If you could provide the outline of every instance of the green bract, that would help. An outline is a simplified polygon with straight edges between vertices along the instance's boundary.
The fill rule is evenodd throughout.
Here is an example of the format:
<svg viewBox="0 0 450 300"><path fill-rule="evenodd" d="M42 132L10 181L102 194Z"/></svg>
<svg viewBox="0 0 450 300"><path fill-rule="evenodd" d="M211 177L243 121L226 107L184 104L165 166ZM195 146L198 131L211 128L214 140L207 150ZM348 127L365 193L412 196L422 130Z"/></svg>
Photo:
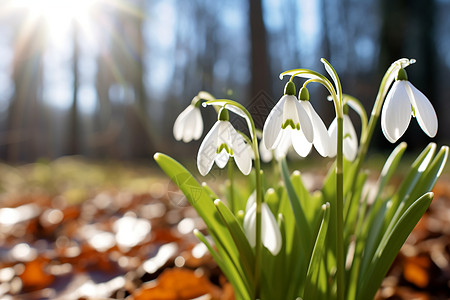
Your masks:
<svg viewBox="0 0 450 300"><path fill-rule="evenodd" d="M308 69L295 69L280 74L300 77L306 79L299 96L302 101L309 98L305 85L318 82L327 89L333 101L336 118L328 130L307 100L299 106L298 100L289 98L295 94L295 87L291 80L286 86L285 94L269 115L270 121L264 125L262 144L279 152L275 156L279 161L267 166L269 170L265 176L260 163L257 132L251 115L240 103L226 99L216 99L203 91L197 96L208 101L203 105L214 105L222 109L218 122L228 122L223 112L223 107L245 119L248 126L249 136L233 134L240 144L225 139L225 135L217 134L218 139L223 138L225 142L214 140L211 155L224 152L229 155L226 189L223 195L200 183L178 162L163 154L155 153L155 160L177 185L207 225L209 238L198 231L193 232L208 248L212 256L234 288L236 299L260 299L264 300L283 299L335 299L339 300L350 299L364 300L373 299L389 268L404 242L432 201L431 191L447 160L449 148L443 145L438 152L436 144L430 143L418 156L406 174L399 174L397 168L407 147L405 143L400 143L387 158L376 182L369 182L369 171L362 168L365 157L388 90L399 72L416 61L403 58L393 63L384 76L369 120L362 104L353 97L342 93L342 87L336 71L326 60L321 59L330 78ZM299 155L307 155L313 142L321 156L337 157L318 191L308 191L299 171L290 170L285 155L292 144ZM235 160L242 172L243 155L250 151L254 160L251 174L237 183L238 174L233 166ZM356 111L361 119L361 135L359 142L348 115L346 106ZM212 158L205 159L209 149L204 148L198 160L212 165ZM394 174L404 178L398 187L390 181ZM303 123L302 116L310 118L309 123ZM312 125L306 132L308 141L301 131ZM220 168L228 162L216 161ZM242 199L250 199L248 204Z"/></svg>

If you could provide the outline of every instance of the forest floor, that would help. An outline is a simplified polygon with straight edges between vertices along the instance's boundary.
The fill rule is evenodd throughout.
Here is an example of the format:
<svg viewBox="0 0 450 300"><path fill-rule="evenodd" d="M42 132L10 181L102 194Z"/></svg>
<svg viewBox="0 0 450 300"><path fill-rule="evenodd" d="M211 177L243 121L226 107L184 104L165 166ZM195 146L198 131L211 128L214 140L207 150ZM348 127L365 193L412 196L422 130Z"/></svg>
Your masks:
<svg viewBox="0 0 450 300"><path fill-rule="evenodd" d="M232 287L225 279L205 248L191 233L194 228L205 230L204 224L187 202L177 196L171 183L149 168L115 164L101 165L74 158L63 158L56 161L15 167L0 164L0 299L88 299L92 300L117 299L168 299L219 299L223 300L234 299ZM406 242L379 291L377 299L409 299L432 300L450 299L450 177L442 176L434 189L435 197L431 206Z"/></svg>

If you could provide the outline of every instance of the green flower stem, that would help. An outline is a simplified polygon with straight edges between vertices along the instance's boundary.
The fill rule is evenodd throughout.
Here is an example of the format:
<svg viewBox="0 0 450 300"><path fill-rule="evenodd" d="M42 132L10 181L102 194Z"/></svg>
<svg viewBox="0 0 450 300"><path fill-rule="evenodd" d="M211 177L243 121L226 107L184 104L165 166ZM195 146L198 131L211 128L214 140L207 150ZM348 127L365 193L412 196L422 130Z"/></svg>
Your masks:
<svg viewBox="0 0 450 300"><path fill-rule="evenodd" d="M337 146L336 169L336 194L337 192L336 210L337 224L336 222L337 256L337 300L344 300L345 290L345 268L344 236L343 203L343 174L343 117L337 116Z"/></svg>
<svg viewBox="0 0 450 300"><path fill-rule="evenodd" d="M344 200L343 191L343 120L344 113L343 108L342 91L340 82L336 72L332 66L324 59L320 60L328 67L327 70L332 77L335 84L335 88L327 78L320 74L311 70L301 69L293 70L282 73L282 75L289 73L292 77L297 76L309 78L304 85L313 82L321 83L329 92L332 98L335 108L337 123L337 145L336 168L336 218L337 222L336 229L336 246L337 272L336 276L337 286L337 300L344 300L345 292L345 265L344 236L343 204Z"/></svg>
<svg viewBox="0 0 450 300"><path fill-rule="evenodd" d="M343 94L343 99L345 104L347 104L351 107L352 107L354 111L356 111L360 118L361 122L361 134L360 145L362 142L362 138L366 133L368 121L367 115L365 109L359 100L351 95Z"/></svg>
<svg viewBox="0 0 450 300"><path fill-rule="evenodd" d="M229 184L228 189L229 187L229 199L228 199L230 206L231 211L234 213L238 212L237 211L237 206L235 202L234 189L234 175L233 177L234 169L234 159L231 157L230 156L227 166L227 172Z"/></svg>
<svg viewBox="0 0 450 300"><path fill-rule="evenodd" d="M337 300L344 300L345 296L345 259L344 236L344 216L343 211L344 203L343 178L344 180L343 159L343 119L344 113L343 111L344 107L341 84L338 76L335 70L329 62L322 58L321 60L324 64L329 74L333 79L337 93L330 92L334 102L337 122L337 145L336 168L336 249L337 271L336 275L337 287Z"/></svg>
<svg viewBox="0 0 450 300"><path fill-rule="evenodd" d="M263 192L262 183L261 168L258 144L255 125L250 113L248 111L243 105L232 100L226 99L219 99L205 102L206 105L231 105L241 110L247 117L252 144L252 149L254 153L254 164L256 183L256 232L255 253L254 280L255 284L254 299L260 299L261 279L261 264L262 250L261 227L261 208L263 200Z"/></svg>

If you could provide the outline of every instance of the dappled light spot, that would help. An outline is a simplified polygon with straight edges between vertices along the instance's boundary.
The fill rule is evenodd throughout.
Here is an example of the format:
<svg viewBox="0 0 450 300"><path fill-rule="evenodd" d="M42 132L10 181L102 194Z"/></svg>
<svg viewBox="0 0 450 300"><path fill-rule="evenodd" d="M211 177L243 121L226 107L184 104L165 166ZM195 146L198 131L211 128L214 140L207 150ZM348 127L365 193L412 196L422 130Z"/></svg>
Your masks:
<svg viewBox="0 0 450 300"><path fill-rule="evenodd" d="M35 204L29 203L31 204L27 204L14 208L0 208L0 224L5 225L12 225L29 220L39 215L40 211L39 207Z"/></svg>
<svg viewBox="0 0 450 300"><path fill-rule="evenodd" d="M156 255L153 257L144 262L143 267L146 272L150 274L154 273L155 272L160 268L165 265L168 261L170 259L175 255L178 249L178 247L176 243L169 243L171 244L166 244L160 247Z"/></svg>
<svg viewBox="0 0 450 300"><path fill-rule="evenodd" d="M35 259L37 255L37 253L36 249L32 248L28 244L24 243L19 243L21 244L18 244L12 248L10 254L13 260L22 261L26 262L27 261L31 261Z"/></svg>
<svg viewBox="0 0 450 300"><path fill-rule="evenodd" d="M133 214L126 214L125 216L119 219L114 223L113 228L116 234L115 235L118 246L124 249L131 248L137 245L143 241L147 237L150 232L151 228L151 223L147 220L142 218L138 218Z"/></svg>

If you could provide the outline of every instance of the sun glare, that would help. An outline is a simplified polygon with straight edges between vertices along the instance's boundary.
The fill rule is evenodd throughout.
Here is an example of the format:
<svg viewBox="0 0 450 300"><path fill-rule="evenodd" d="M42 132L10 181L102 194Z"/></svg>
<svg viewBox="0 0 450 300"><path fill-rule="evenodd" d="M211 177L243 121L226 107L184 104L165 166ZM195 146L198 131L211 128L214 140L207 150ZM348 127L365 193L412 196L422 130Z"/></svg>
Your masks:
<svg viewBox="0 0 450 300"><path fill-rule="evenodd" d="M95 7L99 0L15 0L14 3L15 7L25 10L29 15L30 22L37 22L41 21L45 23L45 28L52 39L58 39L68 31L66 30L75 24L85 31L89 31L89 27L91 26L91 16Z"/></svg>

